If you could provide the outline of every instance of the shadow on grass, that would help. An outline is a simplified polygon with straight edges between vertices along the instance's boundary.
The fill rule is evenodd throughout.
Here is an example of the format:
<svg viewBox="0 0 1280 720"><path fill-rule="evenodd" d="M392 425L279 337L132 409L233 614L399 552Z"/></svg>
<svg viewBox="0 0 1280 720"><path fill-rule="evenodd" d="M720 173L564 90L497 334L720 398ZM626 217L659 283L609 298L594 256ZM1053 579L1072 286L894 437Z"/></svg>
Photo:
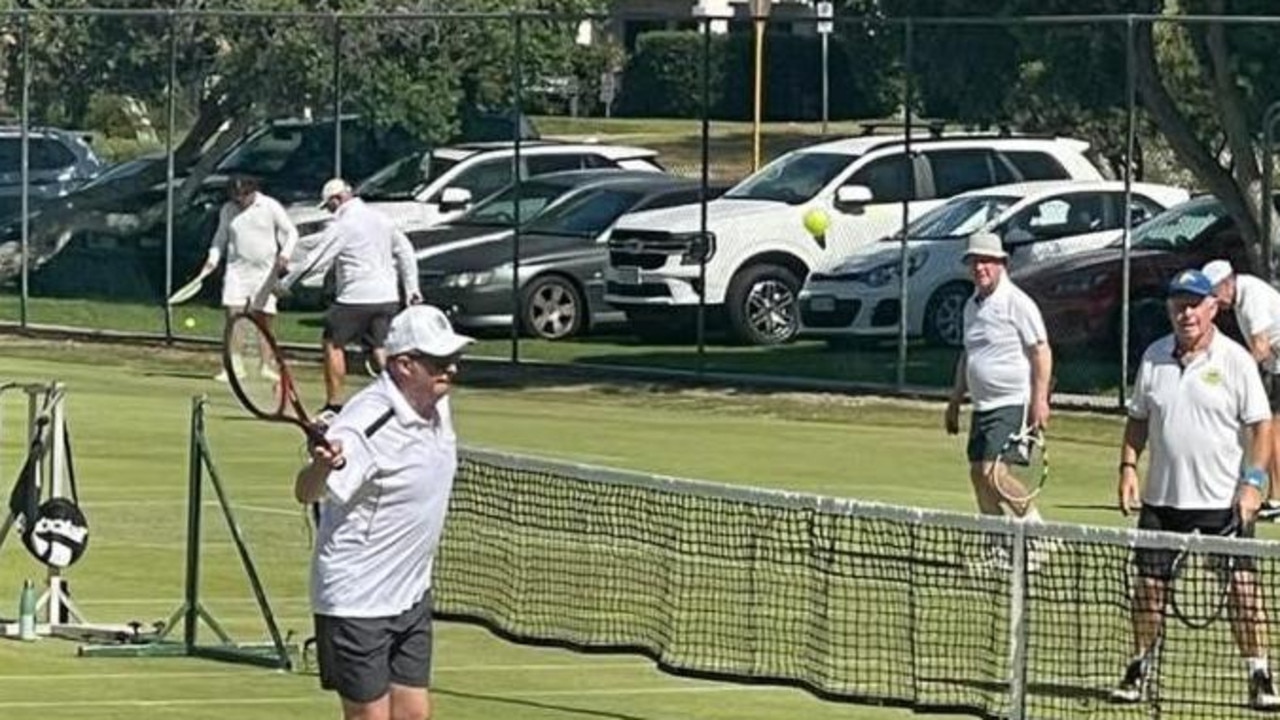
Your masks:
<svg viewBox="0 0 1280 720"><path fill-rule="evenodd" d="M477 693L470 693L446 689L436 686L431 689L432 694L469 700L475 700L525 708L530 708L553 711L595 718L603 718L609 720L656 720L653 716L647 717L608 711L601 711L558 704L540 702L532 700Z"/></svg>

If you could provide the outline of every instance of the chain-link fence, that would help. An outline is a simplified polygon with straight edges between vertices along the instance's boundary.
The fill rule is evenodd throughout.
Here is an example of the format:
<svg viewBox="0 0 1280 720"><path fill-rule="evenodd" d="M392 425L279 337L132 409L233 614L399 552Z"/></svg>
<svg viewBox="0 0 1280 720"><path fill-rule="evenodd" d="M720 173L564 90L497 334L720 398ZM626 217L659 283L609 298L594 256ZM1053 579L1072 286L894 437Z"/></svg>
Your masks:
<svg viewBox="0 0 1280 720"><path fill-rule="evenodd" d="M818 17L819 4L777 2L766 17L729 3L724 13L630 11L620 2L610 15L124 11L25 11L0 16L4 126L0 131L0 320L19 326L58 326L217 338L223 325L218 275L192 303L170 307L164 300L203 265L230 177L247 173L287 208L303 239L299 260L332 218L316 206L322 182L338 174L404 229L418 250L423 293L481 339L480 353L523 360L624 365L937 389L950 386L972 280L962 258L965 237L983 229L1001 235L1013 277L1041 306L1055 348L1058 391L1123 396L1125 379L1145 345L1169 329L1162 290L1176 271L1226 257L1243 271L1271 275L1270 151L1276 89L1269 49L1279 18L1161 16L895 17L890 2L863 16ZM305 281L284 301L279 328L287 341L317 342L332 283L321 274Z"/></svg>

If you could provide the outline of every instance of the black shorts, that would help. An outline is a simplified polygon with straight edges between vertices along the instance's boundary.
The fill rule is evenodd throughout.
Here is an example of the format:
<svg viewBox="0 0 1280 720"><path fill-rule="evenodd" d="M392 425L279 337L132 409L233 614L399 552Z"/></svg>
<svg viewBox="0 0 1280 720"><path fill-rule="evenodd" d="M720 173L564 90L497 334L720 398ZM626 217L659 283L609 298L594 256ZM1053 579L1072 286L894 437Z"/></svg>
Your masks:
<svg viewBox="0 0 1280 720"><path fill-rule="evenodd" d="M1234 522L1235 514L1234 509L1185 509L1148 505L1144 504L1139 516L1138 528L1144 530L1189 533L1197 530L1204 535L1219 535ZM1135 561L1140 576L1163 580L1169 580L1176 551L1150 548L1136 548ZM1257 564L1252 557L1240 557L1235 559L1235 569L1253 572ZM1239 532L1238 537L1254 538L1254 527L1246 524Z"/></svg>
<svg viewBox="0 0 1280 720"><path fill-rule="evenodd" d="M373 618L348 618L320 615L314 617L321 687L336 692L346 700L359 703L372 702L389 692L390 684L426 688L429 683L432 649L431 594L429 590L417 604L397 616Z"/></svg>
<svg viewBox="0 0 1280 720"><path fill-rule="evenodd" d="M358 342L370 348L382 348L388 333L391 320L400 310L400 303L381 303L379 304L355 305L335 304L328 309L325 320L323 339L339 347L344 347Z"/></svg>
<svg viewBox="0 0 1280 720"><path fill-rule="evenodd" d="M1264 370L1261 374L1264 387L1269 400L1270 408L1273 414L1280 414L1280 375Z"/></svg>
<svg viewBox="0 0 1280 720"><path fill-rule="evenodd" d="M967 448L967 457L970 462L991 461L997 458L1001 449L1010 436L1021 431L1025 425L1026 409L1023 405L1015 405L973 412Z"/></svg>

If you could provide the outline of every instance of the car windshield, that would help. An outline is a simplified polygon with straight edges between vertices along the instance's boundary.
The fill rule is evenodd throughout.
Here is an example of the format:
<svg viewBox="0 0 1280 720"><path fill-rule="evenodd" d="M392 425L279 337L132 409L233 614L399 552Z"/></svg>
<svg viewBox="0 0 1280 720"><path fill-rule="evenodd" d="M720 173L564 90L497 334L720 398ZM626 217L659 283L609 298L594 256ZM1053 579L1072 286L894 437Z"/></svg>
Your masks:
<svg viewBox="0 0 1280 720"><path fill-rule="evenodd" d="M417 152L396 161L376 172L359 185L356 191L359 196L367 200L379 201L412 200L427 185L428 167L441 175L454 165L454 161L437 159L432 160L422 152Z"/></svg>
<svg viewBox="0 0 1280 720"><path fill-rule="evenodd" d="M550 207L528 226L529 232L585 237L594 237L605 231L621 216L637 204L643 197L642 192L608 189L578 193Z"/></svg>
<svg viewBox="0 0 1280 720"><path fill-rule="evenodd" d="M457 225L513 227L518 196L518 203L521 228L525 226L545 208L555 201L569 189L562 184L532 181L525 181L519 185L517 194L517 185L512 185L485 200L453 223Z"/></svg>
<svg viewBox="0 0 1280 720"><path fill-rule="evenodd" d="M1212 196L1205 196L1180 205L1153 218L1134 230L1131 237L1131 247L1145 249L1173 249L1187 245L1206 229L1226 216L1226 211L1219 200ZM1116 247L1122 246L1123 238L1112 245Z"/></svg>
<svg viewBox="0 0 1280 720"><path fill-rule="evenodd" d="M813 152L793 152L778 159L744 180L725 194L726 198L767 200L798 204L808 201L857 158L850 155Z"/></svg>
<svg viewBox="0 0 1280 720"><path fill-rule="evenodd" d="M909 226L908 233L911 238L934 239L962 238L981 230L1018 202L1019 197L982 195L968 197L956 198L925 214Z"/></svg>

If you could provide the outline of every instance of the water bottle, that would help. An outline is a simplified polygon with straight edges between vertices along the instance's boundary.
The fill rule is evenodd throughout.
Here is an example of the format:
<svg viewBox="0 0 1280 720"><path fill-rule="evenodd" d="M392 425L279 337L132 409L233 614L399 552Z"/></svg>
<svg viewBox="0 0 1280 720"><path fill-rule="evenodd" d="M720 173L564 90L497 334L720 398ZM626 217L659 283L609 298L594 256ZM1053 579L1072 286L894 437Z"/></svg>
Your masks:
<svg viewBox="0 0 1280 720"><path fill-rule="evenodd" d="M24 582L20 598L19 609L19 639L25 641L36 641L36 606L37 602L34 585L31 580L27 578Z"/></svg>

